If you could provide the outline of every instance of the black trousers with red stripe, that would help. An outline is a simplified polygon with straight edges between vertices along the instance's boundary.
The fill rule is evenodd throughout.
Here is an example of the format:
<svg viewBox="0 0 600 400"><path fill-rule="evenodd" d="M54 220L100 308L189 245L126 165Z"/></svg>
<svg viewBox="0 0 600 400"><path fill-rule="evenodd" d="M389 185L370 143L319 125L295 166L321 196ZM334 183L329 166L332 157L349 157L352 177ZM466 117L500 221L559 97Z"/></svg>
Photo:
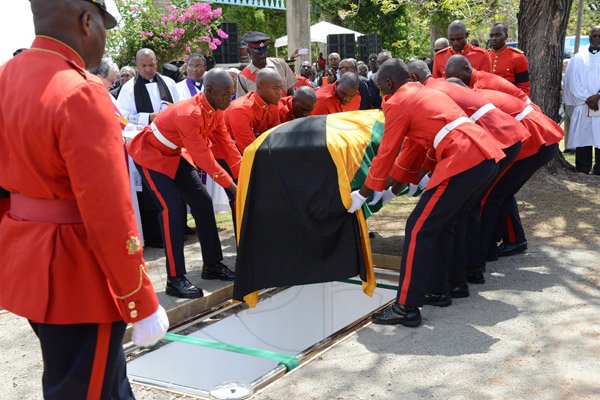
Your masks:
<svg viewBox="0 0 600 400"><path fill-rule="evenodd" d="M452 229L460 213L481 196L481 191L498 172L498 164L493 160L487 160L470 169L450 178L434 188L425 191L409 217L406 224L404 245L400 271L399 287L397 297L397 302L404 305L413 306L423 306L425 292L430 289L431 274L437 272L435 266L440 258L451 259L452 255L453 245L444 245L448 243L453 243L452 238L445 236L452 233Z"/></svg>
<svg viewBox="0 0 600 400"><path fill-rule="evenodd" d="M163 234L167 264L167 274L171 277L186 275L184 251L184 227L187 216L186 203L190 206L191 212L196 224L196 229L201 247L202 255L204 264L215 264L221 261L223 257L211 198L202 182L197 170L184 159L180 157L180 162L174 179L159 172L136 165L144 182L152 193L155 201L161 211L161 227Z"/></svg>
<svg viewBox="0 0 600 400"><path fill-rule="evenodd" d="M40 342L44 366L44 370L42 380L44 399L48 400L81 399L117 399L122 400L134 398L126 373L126 361L122 345L126 324L122 321L100 324L88 324L54 325L29 322Z"/></svg>
<svg viewBox="0 0 600 400"><path fill-rule="evenodd" d="M460 214L455 224L453 232L445 236L450 238L454 243L452 258L445 261L450 262L449 283L449 287L453 288L466 282L467 272L478 260L480 240L480 230L481 200L492 185L503 176L504 171L508 169L518 154L522 146L521 141L503 150L506 157L498 162L498 171L492 178L487 180L481 188L479 192L467 206L464 212ZM441 287L444 291L434 291L434 293L445 293L448 288L445 285Z"/></svg>
<svg viewBox="0 0 600 400"><path fill-rule="evenodd" d="M515 198L512 196L508 201L504 209L508 209L508 214L503 223L502 222L498 228L500 230L496 234L497 239L507 244L522 243L527 241L520 217L518 206ZM490 250L494 250L495 243L490 243Z"/></svg>
<svg viewBox="0 0 600 400"><path fill-rule="evenodd" d="M480 257L477 267L481 267L485 265L485 258L490 247L495 245L495 241L497 233L506 223L512 209L517 211L516 219L511 217L510 219L514 222L518 221L518 225L512 226L522 232L522 227L516 206L516 202L514 196L536 171L554 158L558 151L558 144L547 146L543 145L536 154L513 163L511 167L507 170L500 181L490 189L482 209ZM521 238L516 238L518 243L525 241L524 231Z"/></svg>

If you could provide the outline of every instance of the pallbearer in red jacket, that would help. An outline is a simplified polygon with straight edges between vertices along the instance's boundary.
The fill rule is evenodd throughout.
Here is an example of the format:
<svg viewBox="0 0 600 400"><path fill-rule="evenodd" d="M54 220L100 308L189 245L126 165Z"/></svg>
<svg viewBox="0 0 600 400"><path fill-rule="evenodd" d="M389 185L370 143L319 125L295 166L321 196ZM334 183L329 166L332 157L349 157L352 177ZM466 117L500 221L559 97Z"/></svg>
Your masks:
<svg viewBox="0 0 600 400"><path fill-rule="evenodd" d="M99 79L84 69L98 66L105 48L105 29L116 26L116 20L108 13L103 0L31 0L36 37L30 49L2 66L0 71L0 185L11 193L11 208L0 224L0 306L28 319L41 344L44 365L43 390L46 399L101 398L134 399L126 375L122 341L127 322L133 322L133 341L141 345L151 345L162 337L168 327L167 315L159 304L146 271L132 206L120 127L108 94Z"/></svg>
<svg viewBox="0 0 600 400"><path fill-rule="evenodd" d="M531 105L532 103L528 95L516 86L499 76L483 71L476 70L472 65L468 59L460 55L453 55L448 61L446 65L446 78L455 77L462 81L471 88L476 89L484 89L497 90L511 95ZM533 106L539 110L536 104Z"/></svg>
<svg viewBox="0 0 600 400"><path fill-rule="evenodd" d="M530 94L530 85L527 56L521 50L507 46L506 41L508 37L508 29L506 25L502 23L495 23L490 30L490 44L491 48L488 51L492 68L491 72L496 75L500 76L516 86L529 96Z"/></svg>
<svg viewBox="0 0 600 400"><path fill-rule="evenodd" d="M548 163L558 153L558 144L564 135L564 131L552 120L526 103L514 97L498 91L482 89L475 89L476 93L482 96L502 110L511 115L532 133L530 138L525 141L521 152L514 162L500 180L491 187L485 197L482 207L480 259L475 270L470 273L473 277L482 276L481 268L485 265L485 258L496 251L496 238L499 227L502 227L515 201L514 196L539 168Z"/></svg>
<svg viewBox="0 0 600 400"><path fill-rule="evenodd" d="M424 87L420 82L410 82L407 66L401 61L392 59L385 62L378 71L377 85L385 97L383 107L386 121L385 130L377 156L373 160L363 187L352 193L352 203L348 211L355 212L373 191L384 191L388 175L395 179L401 171L395 170L395 160L403 140L408 137L415 145L435 150L436 166L428 186L407 221L404 247L400 270L400 283L396 302L380 313L373 316L373 322L380 324L400 324L413 327L420 325L421 317L418 307L423 305L430 269L438 256L431 246L442 241L439 236L461 210L473 203L479 190L492 180L498 169L497 161L505 157L498 143L480 127L471 121L461 109L446 94ZM397 190L397 184L389 190ZM401 157L406 150L402 148Z"/></svg>
<svg viewBox="0 0 600 400"><path fill-rule="evenodd" d="M225 127L222 111L229 105L233 89L233 83L228 73L216 67L204 75L204 92L176 104L163 112L128 144L128 151L145 182L152 191L155 201L161 210L168 276L166 293L173 296L187 298L201 297L204 293L187 280L184 255L184 232L182 228L185 224L186 207L181 198L189 205L194 218L203 256L203 266L202 279L233 280L234 274L222 262L223 257L211 199L202 182L194 165L200 168L234 197L236 188L232 178L217 162L213 153L213 147L218 148L232 171L233 178L237 178L241 161L241 157Z"/></svg>
<svg viewBox="0 0 600 400"><path fill-rule="evenodd" d="M235 99L226 111L224 116L227 129L234 140L239 151L242 155L247 146L248 146L260 135L280 123L279 116L278 102L280 101L283 84L280 76L274 69L268 68L264 68L257 72L256 81L257 87L256 91L251 91L245 96Z"/></svg>
<svg viewBox="0 0 600 400"><path fill-rule="evenodd" d="M540 108L534 103L529 98L524 92L514 85L499 76L481 71L474 70L469 62L466 58L457 55L450 58L446 66L446 73L447 77L456 77L473 89L486 89L499 91L513 96L525 102L537 111L541 112ZM494 259L499 256L516 254L527 250L527 243L525 235L520 219L518 208L516 202L511 205L509 214L501 234L503 243L501 248L497 251L497 255L490 255L489 259Z"/></svg>
<svg viewBox="0 0 600 400"><path fill-rule="evenodd" d="M316 92L316 105L311 115L324 115L348 111L355 111L360 109L360 95L358 91L360 81L357 75L350 72L345 73L333 84L322 87Z"/></svg>
<svg viewBox="0 0 600 400"><path fill-rule="evenodd" d="M449 97L466 113L469 118L487 131L492 137L498 141L506 157L499 162L498 176L502 176L504 172L518 155L522 147L522 143L531 136L528 130L511 116L498 108L488 100L466 87L459 86L444 79L436 79L432 77L425 62L418 60L407 63L412 78L421 82L427 87L441 91ZM480 239L479 230L481 209L477 200L471 209L461 215L456 221L452 237L455 242L454 247L454 255L452 260L442 259L437 264L441 269L450 261L452 274L442 273L433 275L430 288L431 292L426 299L426 304L441 305L447 305L451 303L451 297L462 297L468 295L467 274L467 268L479 264L479 247ZM451 276L449 298L447 293L443 293L443 278ZM469 280L474 283L485 283L482 274L477 281ZM484 188L479 196L483 197L488 188Z"/></svg>
<svg viewBox="0 0 600 400"><path fill-rule="evenodd" d="M469 33L463 21L458 20L452 22L448 28L448 39L450 46L444 49L437 51L434 56L432 73L435 78L445 77L445 67L449 58L457 54L462 55L468 59L476 70L491 72L491 64L486 50L472 45L468 40Z"/></svg>
<svg viewBox="0 0 600 400"><path fill-rule="evenodd" d="M316 100L315 90L307 86L302 86L297 88L293 96L287 96L281 99L278 104L280 121L281 123L290 121L294 119L305 117L310 115L315 106Z"/></svg>

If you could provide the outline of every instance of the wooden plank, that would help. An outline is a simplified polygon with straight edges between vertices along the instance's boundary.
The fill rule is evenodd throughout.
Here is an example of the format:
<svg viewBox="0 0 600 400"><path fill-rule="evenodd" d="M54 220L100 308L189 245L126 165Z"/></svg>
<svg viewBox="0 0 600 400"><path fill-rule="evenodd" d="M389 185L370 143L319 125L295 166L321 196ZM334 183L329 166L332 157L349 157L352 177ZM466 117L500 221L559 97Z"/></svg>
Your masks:
<svg viewBox="0 0 600 400"><path fill-rule="evenodd" d="M373 260L375 267L396 271L399 271L400 268L401 258L400 256L387 255L383 254L373 253Z"/></svg>

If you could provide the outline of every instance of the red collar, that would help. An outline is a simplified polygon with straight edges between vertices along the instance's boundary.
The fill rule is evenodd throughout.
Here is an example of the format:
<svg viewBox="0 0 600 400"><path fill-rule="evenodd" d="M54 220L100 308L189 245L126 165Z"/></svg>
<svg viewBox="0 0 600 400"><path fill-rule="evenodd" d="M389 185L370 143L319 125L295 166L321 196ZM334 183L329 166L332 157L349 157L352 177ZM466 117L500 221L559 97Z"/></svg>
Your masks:
<svg viewBox="0 0 600 400"><path fill-rule="evenodd" d="M493 53L497 55L502 53L506 51L508 48L507 44L506 46L505 44L501 49L497 51L493 49L492 48Z"/></svg>
<svg viewBox="0 0 600 400"><path fill-rule="evenodd" d="M255 105L262 109L266 109L270 106L263 101L255 90L250 97L249 95L250 100L252 100Z"/></svg>
<svg viewBox="0 0 600 400"><path fill-rule="evenodd" d="M204 93L199 93L197 96L198 100L197 101L201 107L203 111L207 112L210 115L214 114L216 111L208 102L205 97Z"/></svg>
<svg viewBox="0 0 600 400"><path fill-rule="evenodd" d="M467 53L472 50L472 46L468 41L467 43L461 52L455 52L453 48L450 45L450 48L453 54L463 54L463 55Z"/></svg>
<svg viewBox="0 0 600 400"><path fill-rule="evenodd" d="M59 40L48 36L38 35L35 39L31 46L31 49L55 54L67 60L72 62L82 69L85 69L85 63L82 57L72 48Z"/></svg>

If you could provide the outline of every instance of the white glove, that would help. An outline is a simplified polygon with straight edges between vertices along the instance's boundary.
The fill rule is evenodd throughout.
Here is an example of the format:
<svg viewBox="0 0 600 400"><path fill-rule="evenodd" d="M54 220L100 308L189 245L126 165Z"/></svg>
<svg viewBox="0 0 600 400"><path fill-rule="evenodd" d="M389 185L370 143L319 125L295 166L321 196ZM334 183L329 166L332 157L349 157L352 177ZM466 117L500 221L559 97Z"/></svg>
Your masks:
<svg viewBox="0 0 600 400"><path fill-rule="evenodd" d="M425 190L430 179L429 175L425 174L421 180L418 185L420 189Z"/></svg>
<svg viewBox="0 0 600 400"><path fill-rule="evenodd" d="M373 205L377 204L384 194L384 191L377 191L375 192L374 192L372 200L367 204L369 205Z"/></svg>
<svg viewBox="0 0 600 400"><path fill-rule="evenodd" d="M392 188L391 187L384 191L377 191L373 196L373 197L372 201L367 204L369 205L373 205L377 204L381 199L382 201L382 205L386 205L388 203L394 198L397 196L392 192Z"/></svg>
<svg viewBox="0 0 600 400"><path fill-rule="evenodd" d="M351 192L352 203L349 209L348 208L348 213L353 213L360 209L366 200L366 198L361 195L360 196L359 190L354 190L356 191Z"/></svg>
<svg viewBox="0 0 600 400"><path fill-rule="evenodd" d="M382 201L382 205L386 205L388 203L397 196L392 192L392 188L390 187L389 189L383 192Z"/></svg>
<svg viewBox="0 0 600 400"><path fill-rule="evenodd" d="M169 321L166 313L163 307L159 305L157 310L154 313L142 320L133 324L132 340L135 345L142 346L149 346L154 344L163 338L169 327Z"/></svg>
<svg viewBox="0 0 600 400"><path fill-rule="evenodd" d="M415 197L419 195L421 192L419 187L418 184L414 184L410 183L409 185L409 189L407 193L407 196L411 197Z"/></svg>

